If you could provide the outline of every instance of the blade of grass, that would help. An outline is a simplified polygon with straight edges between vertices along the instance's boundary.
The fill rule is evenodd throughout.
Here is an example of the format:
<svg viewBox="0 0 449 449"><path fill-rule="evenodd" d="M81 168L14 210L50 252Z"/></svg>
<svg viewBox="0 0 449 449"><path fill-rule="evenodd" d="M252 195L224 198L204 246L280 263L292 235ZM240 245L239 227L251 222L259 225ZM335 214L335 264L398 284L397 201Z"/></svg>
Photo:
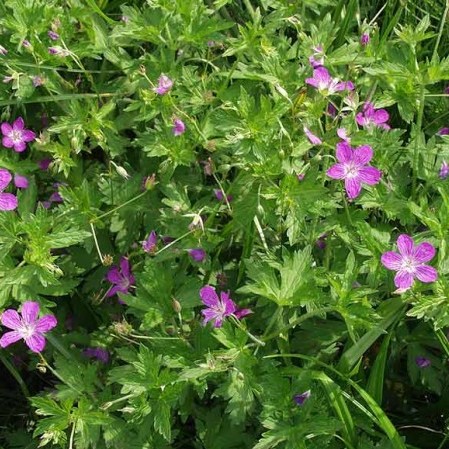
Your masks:
<svg viewBox="0 0 449 449"><path fill-rule="evenodd" d="M386 362L388 353L389 345L391 338L391 334L389 334L383 341L380 348L371 370L366 389L369 394L375 399L377 403L382 404L383 396L384 379Z"/></svg>

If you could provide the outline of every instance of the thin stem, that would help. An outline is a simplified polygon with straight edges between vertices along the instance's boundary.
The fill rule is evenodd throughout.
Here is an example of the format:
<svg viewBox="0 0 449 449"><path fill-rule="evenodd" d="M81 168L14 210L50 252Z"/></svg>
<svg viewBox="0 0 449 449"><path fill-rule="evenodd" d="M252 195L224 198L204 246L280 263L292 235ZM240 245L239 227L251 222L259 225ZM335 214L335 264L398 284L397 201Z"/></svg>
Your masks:
<svg viewBox="0 0 449 449"><path fill-rule="evenodd" d="M270 253L262 228L259 220L257 216L254 216L253 220L257 229L259 235L262 242L264 248L267 254L271 254Z"/></svg>
<svg viewBox="0 0 449 449"><path fill-rule="evenodd" d="M446 4L445 9L442 16L439 30L432 56L432 61L435 61L438 55L438 48L441 40L444 27L449 9L449 0L446 0Z"/></svg>
<svg viewBox="0 0 449 449"><path fill-rule="evenodd" d="M347 199L342 190L342 194L344 205L345 211L348 221L351 226L353 226L353 223L350 214L348 203Z"/></svg>
<svg viewBox="0 0 449 449"><path fill-rule="evenodd" d="M72 427L69 442L69 449L73 449L74 437L76 427L76 423L77 421L75 420L72 425Z"/></svg>
<svg viewBox="0 0 449 449"><path fill-rule="evenodd" d="M90 225L91 227L92 233L97 251L101 262L103 265L104 261L103 256L100 249L96 235L93 223L91 221Z"/></svg>
<svg viewBox="0 0 449 449"><path fill-rule="evenodd" d="M265 346L265 342L259 339L249 332L235 316L230 316L231 319L237 326L238 327L247 334L248 337L257 344L261 346Z"/></svg>
<svg viewBox="0 0 449 449"><path fill-rule="evenodd" d="M150 336L143 336L134 334L130 334L131 337L139 339L150 340L180 340L180 338L178 337L168 337Z"/></svg>
<svg viewBox="0 0 449 449"><path fill-rule="evenodd" d="M195 232L195 229L189 231L173 241L169 243L162 248L153 255L156 256L164 251L178 242L187 236Z"/></svg>
<svg viewBox="0 0 449 449"><path fill-rule="evenodd" d="M124 203L97 217L91 220L91 223L95 222L109 215L122 208L139 199L145 195L148 191L149 190L145 190L145 191L134 197Z"/></svg>
<svg viewBox="0 0 449 449"><path fill-rule="evenodd" d="M415 198L416 191L417 185L417 176L419 157L419 152L421 141L421 133L424 110L425 96L425 90L421 80L420 93L419 108L417 116L416 128L415 143L413 155L413 169L412 192L412 198Z"/></svg>
<svg viewBox="0 0 449 449"><path fill-rule="evenodd" d="M212 175L217 183L221 191L226 204L229 211L232 212L232 208L231 207L227 196L221 183L215 173L212 173Z"/></svg>
<svg viewBox="0 0 449 449"><path fill-rule="evenodd" d="M112 406L113 405L127 400L136 397L136 394L134 393L130 393L132 394L129 394L119 398L112 401L107 402L100 406L100 409L105 410L106 410Z"/></svg>
<svg viewBox="0 0 449 449"><path fill-rule="evenodd" d="M449 342L445 334L441 329L437 329L435 332L436 335L444 351L449 358Z"/></svg>

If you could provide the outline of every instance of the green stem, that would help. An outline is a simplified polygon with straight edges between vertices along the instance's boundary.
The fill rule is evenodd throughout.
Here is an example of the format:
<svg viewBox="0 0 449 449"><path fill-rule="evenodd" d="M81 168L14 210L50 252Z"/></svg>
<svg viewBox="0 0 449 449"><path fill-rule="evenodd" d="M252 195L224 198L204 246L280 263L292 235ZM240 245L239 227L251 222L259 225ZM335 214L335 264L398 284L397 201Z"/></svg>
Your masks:
<svg viewBox="0 0 449 449"><path fill-rule="evenodd" d="M100 249L96 235L94 226L92 222L90 224L94 241L99 257L102 264L104 263L103 257Z"/></svg>
<svg viewBox="0 0 449 449"><path fill-rule="evenodd" d="M11 362L5 357L3 353L0 352L0 359L6 368L18 383L20 388L22 392L25 397L26 398L30 397L30 393L25 383L17 370Z"/></svg>
<svg viewBox="0 0 449 449"><path fill-rule="evenodd" d="M302 315L288 325L277 331L272 333L262 339L265 341L265 342L276 337L285 332L300 324L308 319L326 313L330 313L336 310L332 307L327 307L321 309L315 310Z"/></svg>
<svg viewBox="0 0 449 449"><path fill-rule="evenodd" d="M149 190L147 190L143 192L122 204L99 216L90 221L93 223L109 215L122 208L139 199L145 195L148 191Z"/></svg>
<svg viewBox="0 0 449 449"><path fill-rule="evenodd" d="M259 339L249 332L235 316L231 316L231 319L237 326L238 327L247 334L250 339L260 346L265 346L265 342Z"/></svg>
<svg viewBox="0 0 449 449"><path fill-rule="evenodd" d="M419 152L421 141L421 133L423 117L424 112L425 92L424 86L421 80L420 93L419 108L417 117L416 128L415 143L413 155L413 170L412 193L412 198L415 198L416 191L417 185L417 177L419 158Z"/></svg>
<svg viewBox="0 0 449 449"><path fill-rule="evenodd" d="M164 251L178 242L187 236L195 232L195 229L189 231L173 241L166 245L154 254L154 256L156 256Z"/></svg>
<svg viewBox="0 0 449 449"><path fill-rule="evenodd" d="M438 55L438 48L440 43L446 20L449 9L449 0L446 0L446 4L445 9L443 13L441 21L438 35L435 44L434 50L432 56L432 62L435 61Z"/></svg>

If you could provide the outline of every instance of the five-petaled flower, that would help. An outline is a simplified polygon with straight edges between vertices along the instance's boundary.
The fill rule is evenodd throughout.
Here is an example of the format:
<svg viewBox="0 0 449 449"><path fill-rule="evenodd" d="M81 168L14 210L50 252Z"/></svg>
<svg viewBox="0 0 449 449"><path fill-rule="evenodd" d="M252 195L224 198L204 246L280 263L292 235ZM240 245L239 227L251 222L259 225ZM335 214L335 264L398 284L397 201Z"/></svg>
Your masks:
<svg viewBox="0 0 449 449"><path fill-rule="evenodd" d="M336 150L336 156L338 163L334 165L326 172L328 176L334 179L345 179L345 187L347 194L350 199L356 198L360 193L363 184L374 185L378 183L381 177L381 171L374 167L367 165L373 157L373 151L371 147L367 145L357 147L353 150L347 142L338 142Z"/></svg>
<svg viewBox="0 0 449 449"><path fill-rule="evenodd" d="M389 113L384 109L374 109L374 105L370 102L366 102L363 107L363 111L356 114L356 121L360 126L365 127L380 127L386 130L390 130L390 126L386 123L389 119Z"/></svg>
<svg viewBox="0 0 449 449"><path fill-rule="evenodd" d="M9 123L5 122L1 124L1 131L3 135L2 142L3 146L7 148L13 148L17 152L23 152L26 148L26 143L35 140L36 136L34 132L25 128L23 117L19 117L13 122L12 127Z"/></svg>
<svg viewBox="0 0 449 449"><path fill-rule="evenodd" d="M399 253L392 251L385 252L381 257L382 264L389 270L397 271L394 281L395 284L401 292L407 290L413 285L415 277L425 283L430 283L437 280L438 274L435 268L425 264L425 262L429 262L435 255L435 249L433 245L427 242L416 245L411 237L405 234L401 234L397 240L397 245Z"/></svg>
<svg viewBox="0 0 449 449"><path fill-rule="evenodd" d="M0 210L7 211L16 209L18 205L17 197L10 193L4 193L4 191L10 183L12 179L12 175L8 170L1 168L0 171Z"/></svg>
<svg viewBox="0 0 449 449"><path fill-rule="evenodd" d="M120 261L120 267L116 266L112 266L109 270L106 277L108 281L114 284L107 293L107 297L112 297L118 292L126 294L128 293L131 286L135 283L135 279L131 271L129 262L126 257L122 257Z"/></svg>
<svg viewBox="0 0 449 449"><path fill-rule="evenodd" d="M313 78L307 78L305 82L319 90L322 93L326 95L330 95L340 91L347 90L354 90L354 84L350 81L346 82L342 82L337 78L332 78L328 71L325 67L319 67L313 70Z"/></svg>
<svg viewBox="0 0 449 449"><path fill-rule="evenodd" d="M52 315L46 315L39 319L38 317L40 308L38 302L28 301L23 304L20 316L16 310L10 309L4 311L1 316L1 323L12 331L5 333L0 339L0 347L5 348L23 338L28 347L34 352L39 353L43 351L45 347L46 341L44 337L44 333L48 332L57 325L57 319Z"/></svg>
<svg viewBox="0 0 449 449"><path fill-rule="evenodd" d="M224 319L231 315L239 319L253 312L249 309L238 309L234 301L230 298L229 293L221 292L219 298L214 287L207 285L200 289L200 297L203 303L208 308L201 310L204 317L203 324L205 324L213 319L215 328L221 327Z"/></svg>
<svg viewBox="0 0 449 449"><path fill-rule="evenodd" d="M154 88L153 89L154 92L160 95L163 95L170 91L173 85L173 81L168 77L165 75L161 75L158 80L158 86Z"/></svg>

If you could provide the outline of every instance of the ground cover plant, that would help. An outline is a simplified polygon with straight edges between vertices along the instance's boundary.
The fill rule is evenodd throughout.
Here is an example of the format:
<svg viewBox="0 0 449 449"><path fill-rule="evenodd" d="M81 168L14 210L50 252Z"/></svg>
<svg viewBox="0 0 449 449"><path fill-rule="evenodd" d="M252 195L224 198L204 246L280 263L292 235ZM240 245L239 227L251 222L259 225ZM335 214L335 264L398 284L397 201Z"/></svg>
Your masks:
<svg viewBox="0 0 449 449"><path fill-rule="evenodd" d="M449 111L448 6L441 1L407 2L248 0L68 0L6 0L0 3L1 114L0 187L0 406L0 448L62 448L331 449L443 449L449 447L448 385L449 329Z"/></svg>

